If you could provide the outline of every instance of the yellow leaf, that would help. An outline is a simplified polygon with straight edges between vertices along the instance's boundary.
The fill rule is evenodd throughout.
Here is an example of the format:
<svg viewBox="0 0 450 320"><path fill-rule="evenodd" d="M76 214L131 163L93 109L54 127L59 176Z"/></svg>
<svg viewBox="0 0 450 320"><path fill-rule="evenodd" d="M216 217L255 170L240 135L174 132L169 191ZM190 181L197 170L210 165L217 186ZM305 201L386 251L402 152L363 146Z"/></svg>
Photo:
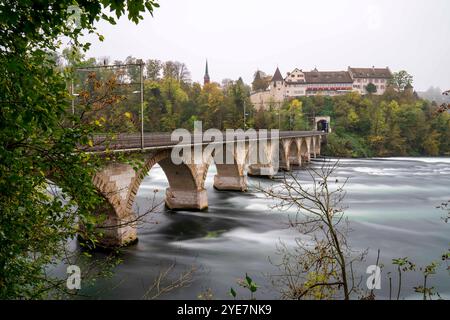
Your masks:
<svg viewBox="0 0 450 320"><path fill-rule="evenodd" d="M125 117L126 117L130 119L131 119L131 113L130 112L126 112L124 113Z"/></svg>
<svg viewBox="0 0 450 320"><path fill-rule="evenodd" d="M90 140L89 139L88 144L90 147L93 147L93 142L94 141Z"/></svg>

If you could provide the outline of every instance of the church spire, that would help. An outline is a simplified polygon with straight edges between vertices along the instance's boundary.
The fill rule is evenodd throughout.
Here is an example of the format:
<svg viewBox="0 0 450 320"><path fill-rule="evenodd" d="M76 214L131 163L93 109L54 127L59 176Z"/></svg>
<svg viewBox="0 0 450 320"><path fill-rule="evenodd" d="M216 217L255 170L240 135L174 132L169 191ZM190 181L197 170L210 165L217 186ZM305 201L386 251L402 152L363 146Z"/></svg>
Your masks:
<svg viewBox="0 0 450 320"><path fill-rule="evenodd" d="M208 68L208 61L206 60L205 74L204 77L204 85L208 84L209 82L210 84L210 78Z"/></svg>

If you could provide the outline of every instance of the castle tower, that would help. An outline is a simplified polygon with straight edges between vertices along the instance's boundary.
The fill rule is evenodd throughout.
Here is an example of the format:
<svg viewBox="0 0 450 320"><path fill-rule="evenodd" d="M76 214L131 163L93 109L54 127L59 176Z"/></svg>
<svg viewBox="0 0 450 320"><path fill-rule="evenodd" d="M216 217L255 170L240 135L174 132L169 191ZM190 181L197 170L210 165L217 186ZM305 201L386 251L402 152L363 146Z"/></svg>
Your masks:
<svg viewBox="0 0 450 320"><path fill-rule="evenodd" d="M277 68L271 80L271 83L270 88L271 94L275 101L281 101L285 98L285 94L284 79L278 67Z"/></svg>
<svg viewBox="0 0 450 320"><path fill-rule="evenodd" d="M281 86L283 84L284 80L278 67L277 68L271 80L273 87Z"/></svg>
<svg viewBox="0 0 450 320"><path fill-rule="evenodd" d="M210 78L208 70L208 62L206 59L206 65L204 79L204 85L209 84L210 82Z"/></svg>

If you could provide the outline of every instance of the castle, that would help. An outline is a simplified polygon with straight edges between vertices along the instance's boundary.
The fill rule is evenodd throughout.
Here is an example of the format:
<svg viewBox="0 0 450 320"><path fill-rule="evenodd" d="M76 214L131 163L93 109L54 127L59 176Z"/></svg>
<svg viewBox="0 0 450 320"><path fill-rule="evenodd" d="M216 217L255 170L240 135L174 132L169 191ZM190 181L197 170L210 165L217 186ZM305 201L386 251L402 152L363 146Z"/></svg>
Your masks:
<svg viewBox="0 0 450 320"><path fill-rule="evenodd" d="M356 68L348 67L348 71L318 71L317 68L309 72L296 68L292 72L288 72L286 77L283 78L278 66L270 82L269 89L252 92L251 97L251 102L258 111L260 108L266 109L271 105L279 105L287 99L302 96L321 95L332 96L345 94L354 91L363 94L367 94L368 85L373 84L370 87L373 94L381 95L385 92L388 82L392 78L392 74L389 68Z"/></svg>

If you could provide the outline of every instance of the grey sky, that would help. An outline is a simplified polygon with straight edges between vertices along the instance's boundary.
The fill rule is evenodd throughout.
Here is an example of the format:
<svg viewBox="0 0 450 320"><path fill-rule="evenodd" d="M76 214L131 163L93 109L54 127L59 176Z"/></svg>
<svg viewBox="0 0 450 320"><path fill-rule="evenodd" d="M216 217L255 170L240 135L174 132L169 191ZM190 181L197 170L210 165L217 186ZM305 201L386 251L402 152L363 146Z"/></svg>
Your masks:
<svg viewBox="0 0 450 320"><path fill-rule="evenodd" d="M442 89L450 89L450 0L319 0L309 1L279 0L275 1L257 0L159 0L161 7L154 12L154 19L149 15L137 26L123 18L115 27L103 23L99 24L99 30L106 38L103 44L95 40L88 55L97 57L108 56L114 59L124 59L129 55L144 59L177 60L186 63L194 81L202 81L205 61L208 57L211 80L219 82L225 78L237 79L240 75L247 83L251 82L253 73L258 68L272 75L277 64L284 75L296 67L308 70L316 67L320 70L344 70L350 65L355 67L388 66L394 71L406 68L414 77L416 90L424 90L431 86L438 86Z"/></svg>

